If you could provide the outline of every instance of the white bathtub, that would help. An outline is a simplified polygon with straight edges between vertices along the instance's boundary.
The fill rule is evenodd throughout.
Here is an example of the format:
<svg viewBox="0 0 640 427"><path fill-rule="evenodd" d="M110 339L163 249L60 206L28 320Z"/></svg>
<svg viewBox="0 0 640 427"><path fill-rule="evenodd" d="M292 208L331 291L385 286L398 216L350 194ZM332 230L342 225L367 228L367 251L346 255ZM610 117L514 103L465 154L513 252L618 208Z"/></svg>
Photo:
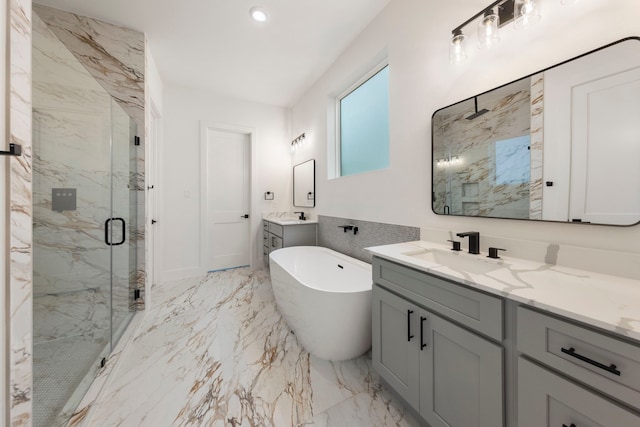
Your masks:
<svg viewBox="0 0 640 427"><path fill-rule="evenodd" d="M298 340L309 353L322 359L335 361L352 359L365 353L371 346L371 298L372 282L371 265L323 247L300 246L276 250L270 254L270 271L273 290L278 308L288 325L294 332Z"/></svg>

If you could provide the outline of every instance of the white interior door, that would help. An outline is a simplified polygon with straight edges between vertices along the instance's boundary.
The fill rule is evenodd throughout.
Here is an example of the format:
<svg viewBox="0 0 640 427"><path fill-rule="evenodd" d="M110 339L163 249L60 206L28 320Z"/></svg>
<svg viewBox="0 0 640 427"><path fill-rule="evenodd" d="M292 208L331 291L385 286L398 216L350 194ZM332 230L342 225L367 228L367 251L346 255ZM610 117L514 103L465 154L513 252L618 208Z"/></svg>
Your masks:
<svg viewBox="0 0 640 427"><path fill-rule="evenodd" d="M638 194L630 190L638 186L639 138L638 129L640 128L637 55L629 43L619 43L597 53L583 57L544 72L544 180L553 184L543 187L543 220L570 221L574 219L593 222L617 224L638 222ZM636 212L633 220L620 213L629 208L628 213ZM604 108L605 102L615 102L617 107Z"/></svg>
<svg viewBox="0 0 640 427"><path fill-rule="evenodd" d="M573 88L572 99L571 183L570 188L570 218L590 222L624 225L635 223L640 217L640 193L636 190L640 185L640 103L640 69L633 69L581 84Z"/></svg>
<svg viewBox="0 0 640 427"><path fill-rule="evenodd" d="M250 222L249 218L250 206L250 134L205 127L206 163L206 188L205 192L206 214L203 266L204 271L212 271L250 265Z"/></svg>

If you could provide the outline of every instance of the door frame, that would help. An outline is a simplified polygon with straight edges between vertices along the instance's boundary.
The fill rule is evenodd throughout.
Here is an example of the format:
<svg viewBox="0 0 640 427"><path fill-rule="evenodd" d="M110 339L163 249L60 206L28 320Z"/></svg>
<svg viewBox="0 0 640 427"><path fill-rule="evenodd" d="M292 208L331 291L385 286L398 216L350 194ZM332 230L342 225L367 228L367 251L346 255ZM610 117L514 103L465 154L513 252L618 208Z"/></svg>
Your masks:
<svg viewBox="0 0 640 427"><path fill-rule="evenodd" d="M207 156L208 152L207 133L208 130L235 133L249 136L249 171L250 175L249 184L249 243L250 267L257 265L257 257L255 253L255 241L254 237L260 220L254 208L259 205L253 200L256 186L256 132L255 128L245 126L228 124L216 122L201 121L200 145L201 150L200 157L200 173L201 177L200 194L200 255L199 270L201 274L205 275L208 273L206 255L206 249L205 232L207 224L208 211L207 206L208 182L210 174L207 168Z"/></svg>
<svg viewBox="0 0 640 427"><path fill-rule="evenodd" d="M146 175L145 186L145 204L147 210L145 214L145 226L151 245L146 251L148 257L146 264L151 274L147 279L145 285L145 305L152 307L151 287L164 283L163 270L162 232L158 227L162 224L159 220L162 216L162 210L163 202L162 198L164 186L160 172L162 161L162 113L152 98L149 103L150 107L150 114L149 133L147 137L145 160ZM153 190L153 204L148 196ZM151 224L152 219L158 221L156 224ZM149 190L149 185L155 186Z"/></svg>

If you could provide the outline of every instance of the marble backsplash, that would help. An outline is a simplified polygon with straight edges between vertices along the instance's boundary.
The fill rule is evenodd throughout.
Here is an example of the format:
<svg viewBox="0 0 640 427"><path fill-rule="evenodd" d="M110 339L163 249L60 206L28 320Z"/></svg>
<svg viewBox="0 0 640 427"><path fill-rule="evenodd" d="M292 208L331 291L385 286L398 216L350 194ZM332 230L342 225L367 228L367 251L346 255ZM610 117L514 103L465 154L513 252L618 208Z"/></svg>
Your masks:
<svg viewBox="0 0 640 427"><path fill-rule="evenodd" d="M372 263L372 256L363 248L374 246L419 240L420 236L420 228L414 227L373 222L347 218L334 217L318 215L318 245L329 248L336 251L368 263ZM358 232L354 235L353 230L344 232L340 225L351 224L358 227Z"/></svg>

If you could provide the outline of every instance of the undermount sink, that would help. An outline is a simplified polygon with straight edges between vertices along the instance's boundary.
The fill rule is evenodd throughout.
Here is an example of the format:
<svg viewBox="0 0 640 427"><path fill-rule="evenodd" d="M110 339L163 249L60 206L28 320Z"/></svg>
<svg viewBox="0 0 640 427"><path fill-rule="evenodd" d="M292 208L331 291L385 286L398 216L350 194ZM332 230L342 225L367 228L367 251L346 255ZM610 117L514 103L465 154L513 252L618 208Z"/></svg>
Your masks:
<svg viewBox="0 0 640 427"><path fill-rule="evenodd" d="M405 252L403 255L436 264L462 273L483 274L502 268L498 260L487 259L484 255L473 255L464 253L447 251L436 249L420 249L420 250Z"/></svg>

